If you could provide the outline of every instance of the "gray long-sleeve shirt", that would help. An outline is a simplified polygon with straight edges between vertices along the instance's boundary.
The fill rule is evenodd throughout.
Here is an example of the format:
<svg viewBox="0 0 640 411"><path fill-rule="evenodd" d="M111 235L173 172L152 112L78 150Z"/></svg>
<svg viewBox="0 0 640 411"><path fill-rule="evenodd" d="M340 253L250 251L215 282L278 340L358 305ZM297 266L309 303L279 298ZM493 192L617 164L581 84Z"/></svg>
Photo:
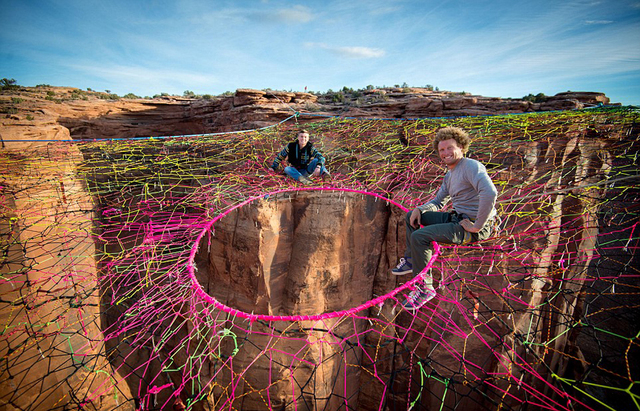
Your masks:
<svg viewBox="0 0 640 411"><path fill-rule="evenodd" d="M438 211L451 199L454 210L458 213L467 214L480 227L484 225L488 219L494 217L497 213L495 206L497 195L497 190L490 178L484 165L475 160L463 157L453 169L447 172L435 198L423 205L418 207L423 211Z"/></svg>

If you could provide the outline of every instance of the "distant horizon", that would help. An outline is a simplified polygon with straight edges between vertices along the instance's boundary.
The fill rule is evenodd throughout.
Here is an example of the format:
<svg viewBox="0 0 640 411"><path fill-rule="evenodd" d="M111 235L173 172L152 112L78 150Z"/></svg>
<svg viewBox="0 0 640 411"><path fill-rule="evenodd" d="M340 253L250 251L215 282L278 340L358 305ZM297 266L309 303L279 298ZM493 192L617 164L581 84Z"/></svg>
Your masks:
<svg viewBox="0 0 640 411"><path fill-rule="evenodd" d="M336 93L341 91L346 87L355 91L366 90L369 85L362 88L358 89L346 85L339 89L317 90L272 89L268 87L260 89L256 89L245 87L239 87L233 90L228 90L220 94L202 93L196 93L191 90L186 90L182 93L173 94L165 92L155 93L151 95L136 95L137 98L156 98L164 96L188 98L201 98L204 96L218 97L230 93L234 94L238 90L244 90L273 91L282 92L320 94ZM71 88L89 92L114 94L121 98L125 98L129 94L136 94L132 93L119 94L110 89L102 90L98 90L90 87L84 88L68 85L59 85L43 83L39 83L35 85L29 85L21 84L16 80L16 85L22 87L38 88L39 87ZM431 85L420 86L410 85L395 85L383 85L379 86L373 85L373 89L407 88L422 89L428 89ZM437 89L433 86L435 92L439 92L457 94L465 93L470 95L491 98L497 98L494 96L477 94L470 91L462 91ZM610 98L607 94L601 91L593 90L567 90L544 96L551 97L561 93L601 93ZM498 97L502 99L517 99L521 100L530 96L535 96L542 93L527 93L526 95L518 97ZM615 104L619 103L625 106L634 105L615 101L610 99L610 103ZM194 93L194 95L184 95L188 92Z"/></svg>
<svg viewBox="0 0 640 411"><path fill-rule="evenodd" d="M298 2L285 0L207 1L197 0L114 0L106 3L95 0L25 0L4 2L0 22L0 78L14 78L20 85L32 87L41 84L143 96L165 93L179 96L188 90L200 95L218 95L241 88L325 92L331 90L407 83L412 87L431 85L450 92L467 92L481 96L519 99L530 94L554 95L568 90L604 93L614 103L640 106L640 0L585 0L521 2L498 0L491 2L462 2L458 0L378 0L343 2L335 0Z"/></svg>

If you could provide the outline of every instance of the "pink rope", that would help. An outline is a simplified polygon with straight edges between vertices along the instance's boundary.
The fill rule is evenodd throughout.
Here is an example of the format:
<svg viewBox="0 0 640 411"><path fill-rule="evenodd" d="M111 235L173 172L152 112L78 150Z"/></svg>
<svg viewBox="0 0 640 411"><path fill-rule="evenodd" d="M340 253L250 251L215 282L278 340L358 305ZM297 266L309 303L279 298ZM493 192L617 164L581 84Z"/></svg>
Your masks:
<svg viewBox="0 0 640 411"><path fill-rule="evenodd" d="M273 191L252 197L218 215L205 226L198 236L191 250L187 266L189 277L191 281L191 286L196 295L206 302L213 305L218 309L237 317L247 319L252 322L257 320L270 321L314 321L351 315L379 304L408 288L421 279L424 272L431 268L440 253L440 248L437 243L433 243L434 251L425 269L411 280L390 292L350 309L313 315L289 316L263 315L244 312L225 305L206 293L195 276L194 261L200 241L215 223L233 211L259 199L286 192L299 191L334 191L349 192L376 197L398 207L407 213L409 209L390 199L376 193L355 189L327 187L301 187L293 189L289 188Z"/></svg>

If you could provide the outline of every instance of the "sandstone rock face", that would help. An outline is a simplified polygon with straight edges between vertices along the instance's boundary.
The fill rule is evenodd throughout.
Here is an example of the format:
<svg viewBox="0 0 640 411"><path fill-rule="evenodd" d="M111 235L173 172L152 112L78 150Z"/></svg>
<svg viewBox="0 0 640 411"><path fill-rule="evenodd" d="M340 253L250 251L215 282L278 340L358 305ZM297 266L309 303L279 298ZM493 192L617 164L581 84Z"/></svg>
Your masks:
<svg viewBox="0 0 640 411"><path fill-rule="evenodd" d="M600 103L605 104L610 104L610 100L604 93L594 92L573 92L569 91L567 92L562 92L555 95L550 98L552 100L576 100L582 103L594 105Z"/></svg>
<svg viewBox="0 0 640 411"><path fill-rule="evenodd" d="M7 365L0 369L0 404L8 409L47 409L80 407L103 410L134 408L135 401L146 395L148 403L171 404L173 392L150 394L166 383L186 390L183 377L169 376L170 383L150 379L165 375L169 356L175 369L187 369L195 357L200 363L192 380L220 382L211 386L211 397L194 404L193 410L214 408L208 400L242 409L265 409L265 392L274 409L293 409L292 398L305 399L309 409L342 409L344 397L361 409L378 409L385 388L388 408L407 409L408 399L430 391L429 407L492 408L494 400L471 388L456 387L455 396L445 394L448 387L431 379L417 387L421 374L416 368L394 378L390 388L372 375L398 376L399 368L421 357L438 360L421 366L440 379L459 377L461 366L470 364L475 377L515 393L514 381L500 377L513 374L527 385L551 379L572 365L562 354L572 348L575 358L581 358L580 349L571 346L569 317L579 310L579 292L585 279L582 272L593 256L598 229L597 204L604 194L603 186L594 186L587 195L566 187L599 182L612 166L607 141L621 140L626 133L602 124L590 123L593 128L568 128L547 141L513 141L494 158L492 149L480 160L500 165L491 171L505 198L523 196L536 189L553 192L536 201L520 203L510 213L509 234L485 244L486 248L445 248L435 278L442 286L434 314L396 316L391 304L368 309L348 324L335 320L295 322L295 329L278 334L273 323L235 323L222 317L205 319L214 327L223 322L227 328L192 339L194 307L178 306L173 314L184 323L161 351L150 344L133 345L130 340L149 331L142 325L121 336L114 332L141 299L132 299L113 311L114 284L99 282L97 272L109 273L110 265L96 262L93 210L106 211L107 205L95 206L80 175L82 155L75 147L6 140L67 140L78 137L186 134L272 124L289 116L295 104L318 104L301 93L281 93L279 98L249 90L214 101L163 100L151 102L84 101L66 105L35 99L23 103L24 110L1 119L3 144L2 241L13 265L2 265L2 323L11 325L0 348ZM292 315L327 313L352 308L399 285L387 272L404 250L403 212L370 196L308 191L263 199L227 215L216 224L197 254L198 280L208 293L228 306L249 313ZM406 101L397 89L384 95L395 99L358 109L357 116L406 117L414 113L450 114L528 111L544 107L575 107L602 96L562 96L546 105L479 97L427 94ZM542 307L545 296L555 294L556 282L568 296L544 314L556 338L546 346L540 329L529 329L541 315L536 309L513 311L511 289L526 307ZM110 157L119 148L105 145L100 183L111 183L109 170L128 165L138 183L146 178L147 162ZM334 165L348 170L358 161L378 161L370 173L389 165L389 153L335 152ZM120 237L102 251L124 255L147 239L133 228L115 225ZM416 156L411 150L422 135L418 131L401 145L393 138L394 162ZM542 377L512 369L514 352L525 364L541 364ZM121 197L144 217L160 211L147 208L124 189ZM168 153L151 145L136 154L149 162L161 160ZM192 346L182 349L183 341L218 343L203 355ZM177 185L201 183L181 174L167 178ZM564 252L580 263L565 269L557 259ZM311 381L307 391L292 393L292 381ZM327 147L339 146L349 133L327 138ZM429 188L433 179L422 176L418 190ZM513 409L522 404L510 397L502 400ZM168 320L158 324L161 331L172 327ZM234 342L245 344L234 356ZM255 141L234 136L247 146ZM531 227L542 236L526 236ZM416 170L400 175L403 183ZM481 262L490 252L492 265ZM480 309L479 322L469 321ZM109 187L101 199L111 200ZM270 347L269 356L263 356L263 347ZM504 148L507 137L495 144ZM234 329L233 340L224 332ZM223 357L225 367L215 367ZM161 308L173 311L171 303Z"/></svg>
<svg viewBox="0 0 640 411"><path fill-rule="evenodd" d="M18 105L22 113L0 120L5 127L23 126L39 128L45 125L66 127L73 138L82 139L187 135L254 129L276 124L298 113L298 122L317 121L318 115L366 118L414 118L452 116L470 116L556 110L568 110L609 103L609 99L602 93L590 92L564 92L551 97L544 103L531 103L524 100L477 96L466 94L434 91L421 88L380 90L365 90L363 102L343 102L319 101L318 96L310 93L244 89L238 89L233 96L222 96L207 100L168 97L153 99L123 99L115 101L94 99L69 101L62 104L45 99L45 91L68 97L73 89L56 88L44 89L35 88L27 93L18 94L23 101ZM11 132L4 129L0 134L5 140L11 137ZM0 103L10 105L10 97L6 96ZM27 121L26 114L34 118Z"/></svg>
<svg viewBox="0 0 640 411"><path fill-rule="evenodd" d="M203 282L217 300L242 311L268 315L308 315L348 309L370 300L374 282L381 259L390 259L386 254L387 229L391 212L388 204L376 197L346 192L302 191L274 196L239 209L218 222L209 243L208 263L198 270Z"/></svg>
<svg viewBox="0 0 640 411"><path fill-rule="evenodd" d="M60 409L73 401L77 406L81 404L87 409L134 409L117 401L118 391L122 401L132 396L126 387L118 388L112 384L98 311L99 297L96 273L96 252L91 235L93 231L93 201L74 172L83 159L76 147L54 151L44 143L7 143L12 154L11 168L2 170L2 183L0 195L4 217L0 222L0 243L6 253L2 258L12 263L0 266L0 293L4 303L11 302L11 309L0 309L0 321L7 327L3 332L0 354L7 362L7 367L0 368L0 409L15 410L31 409L40 410ZM40 134L28 131L30 137L69 139L65 128L47 126L40 130ZM41 184L33 185L33 178L41 179Z"/></svg>
<svg viewBox="0 0 640 411"><path fill-rule="evenodd" d="M352 309L372 299L373 290L391 292L395 286L395 280L388 272L388 261L393 258L387 245L393 241L392 250L395 254L399 229L404 230L400 222L404 212L376 197L348 192L314 191L302 191L279 194L247 205L227 215L215 224L213 232L203 238L197 260L199 283L216 299L228 306L248 313L268 315L295 316L315 315ZM302 409L339 409L345 385L356 395L362 385L361 374L356 367L341 371L345 361L356 361L362 354L359 349L350 350L344 359L342 352L345 342L338 337L366 331L367 322L361 319L355 329L351 321L342 324L339 318L302 322L311 330L304 332L306 341L317 341L304 356L311 362L321 365L317 368L298 367L295 378L300 381L316 380L311 407ZM242 397L241 409L262 409L263 398L254 391L268 389L276 401L271 405L276 410L293 403L298 394L288 383L272 384L290 372L288 352L298 352L306 346L306 342L268 336L269 330L256 323L253 335L236 335L242 339L246 338L257 347L277 344L284 353L261 359L252 364L253 373L246 376L246 391L235 391L235 397ZM254 349L244 349L234 356L234 365L250 365L258 354ZM322 328L328 327L332 330L330 337L323 330L313 331L314 326ZM219 383L223 386L232 381L228 373ZM219 392L214 402L225 401L223 392ZM357 402L351 399L350 404L358 409Z"/></svg>

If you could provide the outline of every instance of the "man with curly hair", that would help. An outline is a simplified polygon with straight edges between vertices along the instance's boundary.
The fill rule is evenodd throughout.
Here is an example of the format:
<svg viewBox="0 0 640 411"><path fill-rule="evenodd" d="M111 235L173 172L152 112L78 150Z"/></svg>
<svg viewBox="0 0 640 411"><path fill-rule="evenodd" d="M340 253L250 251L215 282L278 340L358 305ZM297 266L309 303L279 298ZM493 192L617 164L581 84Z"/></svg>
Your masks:
<svg viewBox="0 0 640 411"><path fill-rule="evenodd" d="M413 311L417 310L436 295L430 270L423 273L432 255L432 242L455 244L463 244L488 238L492 232L494 220L497 214L495 207L497 191L483 164L466 156L471 140L466 131L456 127L446 127L439 130L432 145L448 169L441 185L434 198L425 204L417 207L406 214L406 248L405 255L396 267L391 270L394 275L404 275L410 273L423 276L424 281L418 282L415 290L411 292L402 304L404 308ZM439 211L447 204L450 199L453 207L449 212Z"/></svg>

